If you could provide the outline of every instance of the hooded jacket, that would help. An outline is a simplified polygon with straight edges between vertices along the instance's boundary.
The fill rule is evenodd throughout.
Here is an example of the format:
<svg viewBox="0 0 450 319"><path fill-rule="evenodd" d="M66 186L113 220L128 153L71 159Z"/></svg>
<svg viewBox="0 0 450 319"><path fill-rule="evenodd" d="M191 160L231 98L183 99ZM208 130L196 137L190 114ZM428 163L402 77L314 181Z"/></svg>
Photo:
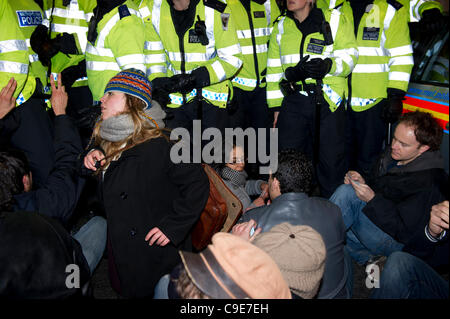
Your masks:
<svg viewBox="0 0 450 319"><path fill-rule="evenodd" d="M363 211L370 220L381 229L399 242L408 245L414 238L416 233L424 231L423 225L428 223L432 206L444 200L445 187L448 177L443 167L443 159L438 150L434 152L427 151L406 165L396 165L390 154L392 150L388 149L380 158L371 177L365 180L375 193L375 197L364 207ZM394 167L388 169L393 163Z"/></svg>

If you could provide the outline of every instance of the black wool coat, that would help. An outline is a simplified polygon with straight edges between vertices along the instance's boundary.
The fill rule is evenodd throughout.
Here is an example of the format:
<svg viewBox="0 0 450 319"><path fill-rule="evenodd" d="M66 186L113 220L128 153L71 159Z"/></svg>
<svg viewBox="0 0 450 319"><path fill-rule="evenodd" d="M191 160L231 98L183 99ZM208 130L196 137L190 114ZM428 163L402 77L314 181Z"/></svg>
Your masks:
<svg viewBox="0 0 450 319"><path fill-rule="evenodd" d="M209 196L209 179L200 164L174 164L170 158L170 149L173 144L163 137L159 137L145 142L123 152L119 160L111 162L104 175L102 185L103 201L107 217L110 252L120 285L120 292L124 297L131 298L152 297L155 286L161 276L171 271L181 261L177 250L192 250L190 232L200 216ZM150 247L145 237L153 227L158 227L170 240L169 244L163 247L154 244Z"/></svg>

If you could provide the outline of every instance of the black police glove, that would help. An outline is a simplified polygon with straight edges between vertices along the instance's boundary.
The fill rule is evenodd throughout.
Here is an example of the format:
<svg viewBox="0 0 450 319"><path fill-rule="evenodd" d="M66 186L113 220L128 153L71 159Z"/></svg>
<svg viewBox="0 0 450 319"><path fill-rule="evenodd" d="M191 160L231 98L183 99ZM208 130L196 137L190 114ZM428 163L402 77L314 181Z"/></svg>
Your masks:
<svg viewBox="0 0 450 319"><path fill-rule="evenodd" d="M294 83L295 82L290 82L284 79L280 82L279 86L284 96L288 96L293 94L299 91L299 86Z"/></svg>
<svg viewBox="0 0 450 319"><path fill-rule="evenodd" d="M100 104L95 106L91 106L85 107L78 109L76 114L73 116L75 119L75 125L80 129L88 129L90 130L94 128L95 124L99 118L101 114L101 108Z"/></svg>
<svg viewBox="0 0 450 319"><path fill-rule="evenodd" d="M71 66L65 69L61 72L62 83L66 90L69 90L72 86L74 82L78 79L82 77L86 77L87 76L86 71L86 62L87 61L83 60L82 61L77 64L78 65Z"/></svg>
<svg viewBox="0 0 450 319"><path fill-rule="evenodd" d="M306 62L304 66L304 70L305 70L308 78L312 78L318 80L320 80L324 78L327 73L331 70L332 64L332 60L329 58L323 59L319 58L315 58Z"/></svg>
<svg viewBox="0 0 450 319"><path fill-rule="evenodd" d="M169 93L163 89L159 88L155 88L153 89L152 90L152 100L154 100L158 102L161 106L164 110L170 102L170 100Z"/></svg>
<svg viewBox="0 0 450 319"><path fill-rule="evenodd" d="M179 92L183 94L186 94L190 92L195 88L196 88L196 80L194 75L192 74L176 74L178 75L173 75L170 79L173 84L172 88L173 86L172 92Z"/></svg>
<svg viewBox="0 0 450 319"><path fill-rule="evenodd" d="M169 77L161 77L155 79L151 81L152 87L152 99L157 101L161 106L164 110L166 107L168 103L169 105L170 100L169 93L172 89L172 83L173 83Z"/></svg>
<svg viewBox="0 0 450 319"><path fill-rule="evenodd" d="M401 90L397 89L389 88L388 91L388 97L386 102L382 111L382 119L387 123L395 123L400 117L402 113L403 109L403 99L405 92Z"/></svg>
<svg viewBox="0 0 450 319"><path fill-rule="evenodd" d="M74 35L73 34L63 33L64 34L60 34L54 39L50 41L52 41L52 45L56 48L61 52L67 54L80 54L77 47Z"/></svg>
<svg viewBox="0 0 450 319"><path fill-rule="evenodd" d="M308 76L304 67L307 60L309 59L309 55L306 55L298 62L296 66L292 67L288 67L285 71L285 75L286 79L290 82L296 82L305 80Z"/></svg>
<svg viewBox="0 0 450 319"><path fill-rule="evenodd" d="M424 33L430 33L435 34L440 32L448 23L447 18L443 16L439 9L435 8L433 9L427 10L423 12L422 17L423 18L419 21L422 26L421 31L422 29Z"/></svg>

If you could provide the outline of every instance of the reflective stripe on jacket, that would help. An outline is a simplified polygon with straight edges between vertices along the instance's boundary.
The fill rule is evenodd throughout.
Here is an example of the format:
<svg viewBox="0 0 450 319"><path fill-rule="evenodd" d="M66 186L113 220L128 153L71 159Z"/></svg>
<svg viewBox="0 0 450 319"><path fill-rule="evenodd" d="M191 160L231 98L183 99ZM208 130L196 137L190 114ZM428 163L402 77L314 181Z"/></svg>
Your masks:
<svg viewBox="0 0 450 319"><path fill-rule="evenodd" d="M202 97L209 102L221 108L225 108L228 100L232 97L232 85L230 80L242 65L241 51L236 32L234 18L227 5L223 13L203 4L200 0L196 7L195 20L192 26L184 35L182 42L183 49L180 46L180 42L173 23L169 4L164 0L148 0L145 5L151 13L151 23L147 23L147 19L145 18L147 32L146 53L146 59L148 71L148 75L151 80L158 77L185 73L188 74L200 67L206 67L209 75L210 85L201 89ZM200 18L205 23L208 42L207 46L200 43L190 43L189 33L194 27L195 22ZM171 103L167 107L177 108L193 99L199 93L195 89L183 97L181 93L170 94Z"/></svg>
<svg viewBox="0 0 450 319"><path fill-rule="evenodd" d="M439 1L431 0L398 0L402 5L406 7L409 13L408 18L408 22L418 22L422 17L423 11L431 9L436 8L443 12L443 8ZM328 8L333 9L342 4L345 0L317 0L317 6L320 8Z"/></svg>
<svg viewBox="0 0 450 319"><path fill-rule="evenodd" d="M93 14L92 11L96 4L96 0L71 0L68 6L63 6L63 0L44 0L45 18L43 22L45 26L49 27L51 20L51 38L54 38L58 35L63 33L74 34L77 47L81 54L69 56L59 51L51 60L52 66L51 68L53 76L61 72L68 67L76 65L85 58L85 53L87 42L88 23ZM87 78L80 78L72 85L75 87L87 85ZM55 6L52 8L53 2Z"/></svg>
<svg viewBox="0 0 450 319"><path fill-rule="evenodd" d="M146 72L146 68L144 62L144 45L145 39L144 30L144 26L136 5L131 0L127 0L124 4L115 8L104 15L102 19L98 22L97 29L98 36L94 44L87 42L86 53L86 64L88 80L88 84L93 96L94 100L99 101L109 80L122 70L133 68ZM125 16L121 16L118 9L125 5L127 9Z"/></svg>
<svg viewBox="0 0 450 319"><path fill-rule="evenodd" d="M47 84L46 74L47 70L40 62L37 55L32 49L30 45L30 37L34 30L43 20L43 14L41 8L34 1L22 0L15 0L13 1L2 1L2 4L6 2L6 6L9 7L8 12L10 18L6 15L1 17L3 27L1 32L7 32L13 34L17 32L13 25L18 26L18 30L22 35L19 40L16 36L15 40L25 41L27 49L27 62L20 58L19 64L9 64L8 68L14 76L18 83L18 87L22 86L23 88L19 95L16 89L17 98L15 103L19 105L27 101L32 95L36 88L36 78L39 78L45 88ZM2 19L13 19L14 21L7 22L8 20L4 23ZM19 48L24 49L22 41ZM17 73L21 75L16 77ZM23 51L21 55L23 58Z"/></svg>
<svg viewBox="0 0 450 319"><path fill-rule="evenodd" d="M352 90L351 106L354 111L363 111L370 108L387 96L387 88L394 88L407 92L408 85L414 61L412 55L413 51L409 34L409 29L407 21L407 11L404 7L397 9L383 0L374 0L371 11L363 13L356 38L358 46L359 56L358 63L353 70L351 84ZM347 0L338 10L345 14L353 24L353 15L351 5Z"/></svg>
<svg viewBox="0 0 450 319"><path fill-rule="evenodd" d="M340 105L345 96L347 85L346 77L350 74L356 64L358 57L358 53L352 27L346 17L336 10L328 10L322 10L325 20L329 22L333 39L333 44L329 45L324 45L324 36L319 32L315 32L308 35L304 39L294 20L288 16L284 16L274 25L269 44L269 49L267 67L267 99L269 107L277 107L281 106L284 96L279 86L280 81L285 78L284 72L288 67L295 66L299 61L301 56L310 55L309 59L318 58L330 58L333 62L330 72L323 78L323 89L324 97L330 105L330 110L333 111ZM303 51L300 56L299 48L304 40ZM304 82L309 83L315 83L315 80L309 78Z"/></svg>
<svg viewBox="0 0 450 319"><path fill-rule="evenodd" d="M7 25L9 28L0 28L0 89L6 86L11 77L14 77L17 82L17 86L14 95L17 101L19 94L22 94L17 104L21 104L21 101L29 98L33 92L34 87L29 87L28 90L23 91L27 79L29 63L28 50L24 36L20 31L16 16L10 7L7 1L1 1L0 6L0 21L1 25Z"/></svg>
<svg viewBox="0 0 450 319"><path fill-rule="evenodd" d="M247 91L253 90L256 86L265 85L263 72L267 69L267 58L268 44L274 21L280 15L280 11L275 0L254 0L250 1L250 12L248 12L240 0L227 0L227 3L230 8L233 15L236 25L238 40L241 46L242 54L243 66L232 80L233 85Z"/></svg>

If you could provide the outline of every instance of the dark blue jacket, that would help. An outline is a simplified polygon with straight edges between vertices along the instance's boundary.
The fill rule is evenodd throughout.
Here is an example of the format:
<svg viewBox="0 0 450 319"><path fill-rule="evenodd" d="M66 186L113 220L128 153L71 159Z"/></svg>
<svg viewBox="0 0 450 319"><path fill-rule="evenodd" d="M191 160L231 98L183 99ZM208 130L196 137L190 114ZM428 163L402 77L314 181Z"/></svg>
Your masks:
<svg viewBox="0 0 450 319"><path fill-rule="evenodd" d="M55 117L54 128L54 138L55 164L44 185L36 190L19 194L14 196L16 202L14 208L15 211L37 211L44 215L57 219L63 224L67 224L76 206L85 182L85 179L79 177L77 173L78 164L77 160L79 155L83 150L81 140L77 129L71 118L66 115L60 115Z"/></svg>

